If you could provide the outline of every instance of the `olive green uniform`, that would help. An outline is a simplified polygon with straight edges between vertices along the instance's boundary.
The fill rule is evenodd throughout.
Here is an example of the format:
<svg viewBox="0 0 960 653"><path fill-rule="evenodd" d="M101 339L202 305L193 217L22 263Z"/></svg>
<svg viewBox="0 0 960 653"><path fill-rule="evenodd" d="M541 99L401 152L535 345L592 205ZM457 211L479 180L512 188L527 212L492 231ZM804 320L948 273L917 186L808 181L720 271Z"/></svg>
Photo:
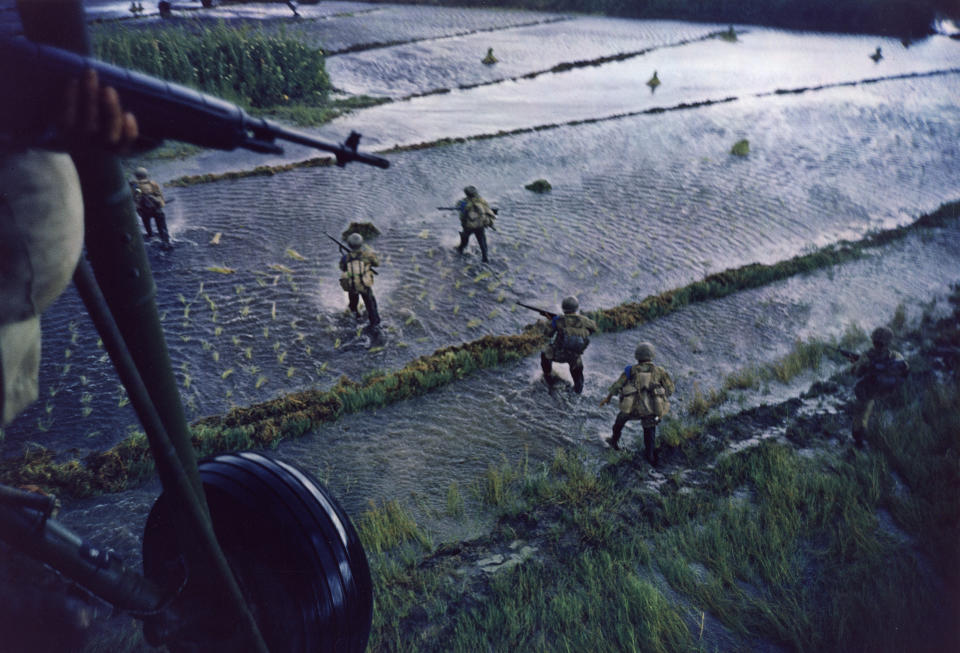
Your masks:
<svg viewBox="0 0 960 653"><path fill-rule="evenodd" d="M667 398L673 394L675 387L671 377L664 369L649 361L645 361L627 367L617 380L608 390L608 397L620 393L620 411L613 426L612 438L608 441L612 447L616 449L624 427L628 421L640 419L643 429L646 459L655 465L657 461L655 442L656 426L669 409Z"/></svg>
<svg viewBox="0 0 960 653"><path fill-rule="evenodd" d="M553 362L568 364L574 383L574 391L578 393L582 392L584 380L581 354L589 344L589 336L597 331L597 325L591 319L576 313L567 313L552 317L546 326L546 336L553 338L541 354L541 365L546 381L550 382Z"/></svg>
<svg viewBox="0 0 960 653"><path fill-rule="evenodd" d="M462 254L467 245L470 234L474 235L480 247L483 262L488 262L488 251L484 228L493 227L496 214L486 201L478 195L473 195L462 199L456 204L459 214L462 230L460 234L460 243L457 249Z"/></svg>
<svg viewBox="0 0 960 653"><path fill-rule="evenodd" d="M910 370L901 353L884 346L876 346L861 355L851 368L851 373L858 378L855 388L854 418L852 424L852 436L857 447L862 447L869 421L877 399L888 394L897 387Z"/></svg>
<svg viewBox="0 0 960 653"><path fill-rule="evenodd" d="M152 237L153 233L151 225L151 220L156 223L158 235L165 244L169 244L169 235L164 212L165 202L160 185L149 179L136 179L129 182L133 191L137 212L143 223L147 237Z"/></svg>
<svg viewBox="0 0 960 653"><path fill-rule="evenodd" d="M361 297L367 310L370 326L377 326L380 322L376 300L372 291L374 280L373 268L379 265L379 260L376 252L364 244L360 248L345 253L341 258L339 266L342 272L340 279L341 286L348 294L348 301L349 309L359 318L358 303Z"/></svg>

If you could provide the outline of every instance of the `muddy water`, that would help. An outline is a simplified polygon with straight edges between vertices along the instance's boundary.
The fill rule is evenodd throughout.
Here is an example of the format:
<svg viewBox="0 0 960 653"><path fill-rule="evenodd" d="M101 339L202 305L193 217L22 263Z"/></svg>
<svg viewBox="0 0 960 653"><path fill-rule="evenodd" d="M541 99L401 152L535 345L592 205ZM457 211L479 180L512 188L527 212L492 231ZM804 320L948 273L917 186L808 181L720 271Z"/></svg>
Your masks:
<svg viewBox="0 0 960 653"><path fill-rule="evenodd" d="M354 125L383 146L647 110L736 96L738 100L685 110L672 110L393 155L391 169L315 169L167 190L174 251L150 250L168 342L189 415L196 417L308 387L329 387L342 373L357 379L371 369L393 369L436 348L488 334L515 333L536 316L513 305L516 299L555 308L565 294L576 293L585 308L606 307L688 283L710 272L755 261L771 263L820 245L910 221L960 194L958 146L960 75L948 72L778 96L775 90L950 70L958 65L958 44L934 38L908 48L881 39L792 33L749 28L738 43L695 40L716 26L603 20L527 14L360 6L338 9L324 3L315 8L330 12L298 27L308 34L347 22L356 27L340 44L419 39L417 43L333 57L329 67L354 89L394 96L540 71L564 61L650 48L641 58L401 102L357 113L317 132L341 135ZM416 497L417 517L451 536L483 528L439 518L450 482L467 485L492 462L528 455L536 465L560 446L582 447L597 462L607 456L598 443L616 411L594 406L642 337L655 341L679 382L681 407L695 380L706 387L728 370L783 355L797 337L836 334L853 321L868 329L889 317L900 302L915 309L960 277L958 233L953 229L893 246L869 259L686 310L629 333L597 337L588 352L585 396L546 393L534 358L477 375L422 398L343 420L279 450L325 478L354 515L374 500ZM75 455L111 446L136 423L72 290L44 318L43 398L5 435L4 453L15 453L30 439ZM381 335L372 335L343 313L345 299L337 284L336 248L322 233L338 235L351 220L374 222L383 234L374 243L384 262L375 287L385 321ZM493 264L482 266L474 244L462 258L453 252L459 228L455 217L434 207L453 204L465 184L474 184L500 211L498 231L490 234ZM112 526L144 513L157 488L153 486L77 505L70 522L133 547L140 528L115 533ZM270 159L246 154L203 154L184 161L147 163L162 180L193 172L252 168ZM470 62L482 40L510 61L491 70ZM522 187L538 177L551 180L553 192L537 196ZM729 155L733 142L750 139L748 158ZM655 67L664 83L654 94L643 84ZM879 65L866 58L879 43L887 56ZM245 19L256 19L255 9L239 8ZM308 154L292 147L285 161Z"/></svg>
<svg viewBox="0 0 960 653"><path fill-rule="evenodd" d="M449 485L455 482L466 501L474 502L472 488L491 463L529 464L531 470L551 459L558 448L574 449L587 460L600 465L613 455L599 439L608 435L617 408L597 405L624 366L630 363L635 342L646 339L657 344L659 360L678 382L673 410L684 414L695 384L705 391L718 386L725 374L750 365L775 360L789 352L796 338L838 337L854 323L867 331L887 321L902 303L910 321L918 319L922 302L944 294L960 276L960 224L909 239L865 259L685 309L630 332L595 336L584 357L587 383L580 397L565 386L551 393L543 382L535 357L476 374L425 396L366 413L348 416L306 437L281 444L275 455L307 468L327 483L349 512L356 516L374 502L397 499L410 508L419 523L435 533L438 541L478 535L487 525L483 517L468 510L465 518L450 518L445 511ZM155 483L121 495L77 502L63 515L67 523L137 559L138 528L159 488ZM806 372L788 384L773 383L757 392L735 393L723 409L729 411L795 396L816 379L825 378L839 368L826 362L821 370ZM638 427L628 426L624 435L627 448L643 446ZM570 380L564 365L556 367L561 377ZM951 278L943 274L945 265L954 270Z"/></svg>

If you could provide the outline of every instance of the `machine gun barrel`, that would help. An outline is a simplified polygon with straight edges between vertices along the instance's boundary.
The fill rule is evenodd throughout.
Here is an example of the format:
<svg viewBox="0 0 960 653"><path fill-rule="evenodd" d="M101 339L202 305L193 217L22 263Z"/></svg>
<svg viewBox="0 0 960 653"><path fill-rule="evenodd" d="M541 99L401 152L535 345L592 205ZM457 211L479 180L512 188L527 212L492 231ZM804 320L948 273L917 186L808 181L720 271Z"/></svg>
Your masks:
<svg viewBox="0 0 960 653"><path fill-rule="evenodd" d="M516 304L528 309L534 311L547 318L547 319L551 319L557 316L558 314L547 311L544 309L529 305L519 301L515 301Z"/></svg>
<svg viewBox="0 0 960 653"><path fill-rule="evenodd" d="M265 119L252 117L236 105L192 89L58 48L19 38L0 39L0 78L8 89L18 91L4 93L0 101L0 132L40 137L48 128L48 118L38 107L59 106L64 81L78 77L87 69L95 69L102 85L115 87L125 109L136 116L140 132L146 141L177 140L215 149L232 150L239 147L258 152L280 154L284 150L275 140L289 141L333 153L339 166L355 161L383 168L389 168L389 161L382 157L357 151L361 134L352 131L343 144L331 144Z"/></svg>

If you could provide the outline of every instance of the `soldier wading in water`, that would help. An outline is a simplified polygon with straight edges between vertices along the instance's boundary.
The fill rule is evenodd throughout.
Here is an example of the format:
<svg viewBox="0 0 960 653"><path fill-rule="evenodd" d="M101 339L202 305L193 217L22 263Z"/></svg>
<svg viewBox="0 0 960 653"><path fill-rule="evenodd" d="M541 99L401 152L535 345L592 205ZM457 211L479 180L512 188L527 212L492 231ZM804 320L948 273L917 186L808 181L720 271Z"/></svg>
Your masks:
<svg viewBox="0 0 960 653"><path fill-rule="evenodd" d="M624 426L628 421L640 419L643 429L646 460L655 467L658 462L658 455L655 446L656 426L669 409L668 397L673 394L675 387L671 378L665 370L652 362L655 355L653 344L642 342L636 347L635 354L638 364L627 366L616 382L609 388L607 396L600 402L600 406L605 406L616 392L620 394L619 412L612 429L612 436L605 440L613 449L620 450L618 445Z"/></svg>
<svg viewBox="0 0 960 653"><path fill-rule="evenodd" d="M546 330L547 337L553 337L553 341L549 343L541 354L541 365L545 381L552 386L552 362L567 363L574 383L574 391L578 394L582 392L584 381L582 354L589 344L589 336L597 331L597 325L590 319L577 313L579 300L571 296L562 300L561 307L564 315L551 315Z"/></svg>
<svg viewBox="0 0 960 653"><path fill-rule="evenodd" d="M369 320L370 326L377 326L380 322L376 301L372 291L374 280L374 268L380 264L376 252L368 246L364 245L362 235L353 232L346 240L350 251L342 255L339 264L341 270L340 285L348 294L349 310L359 319L358 301L362 297Z"/></svg>
<svg viewBox="0 0 960 653"><path fill-rule="evenodd" d="M870 417L877 399L889 394L899 386L908 373L908 364L900 353L890 348L894 335L888 327L879 327L872 332L871 337L873 348L862 354L849 370L859 379L854 388L856 400L852 425L852 435L856 448L862 448Z"/></svg>
<svg viewBox="0 0 960 653"><path fill-rule="evenodd" d="M151 221L156 223L157 232L164 245L170 245L170 240L164 211L165 201L160 186L148 178L148 172L145 167L140 167L135 170L135 179L130 181L130 187L133 192L137 212L141 219L145 229L145 235L148 239L153 236Z"/></svg>
<svg viewBox="0 0 960 653"><path fill-rule="evenodd" d="M460 235L460 243L457 248L458 252L462 254L467 245L469 237L472 233L476 238L481 250L483 262L488 262L488 252L485 234L485 227L493 228L496 213L483 198L479 196L477 189L473 186L467 186L464 191L466 197L457 202L455 207L458 211L462 228Z"/></svg>

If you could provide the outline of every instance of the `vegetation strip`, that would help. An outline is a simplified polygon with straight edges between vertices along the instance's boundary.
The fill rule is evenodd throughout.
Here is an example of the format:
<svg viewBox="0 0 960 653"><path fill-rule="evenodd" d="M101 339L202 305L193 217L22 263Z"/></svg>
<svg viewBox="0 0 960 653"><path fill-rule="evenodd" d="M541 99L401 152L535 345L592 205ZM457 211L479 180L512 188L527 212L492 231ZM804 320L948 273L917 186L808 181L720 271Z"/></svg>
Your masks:
<svg viewBox="0 0 960 653"><path fill-rule="evenodd" d="M199 454L276 445L283 439L300 436L343 415L420 395L481 369L517 360L538 351L546 340L537 325L529 325L518 335L485 336L473 341L436 350L433 354L421 357L393 372L372 372L359 383L343 376L328 392L315 389L285 395L257 405L234 409L223 415L205 418L193 423L193 442ZM739 291L763 286L800 274L837 265L863 256L867 250L887 245L921 229L943 227L960 218L960 201L953 201L905 226L874 233L856 242L844 241L770 265L755 263L711 275L683 287L610 308L589 313L603 333L631 329L693 303L724 297ZM35 484L77 496L120 491L141 480L153 467L145 436L135 434L106 451L90 454L82 461L56 462L57 453L42 447L29 448L20 458L5 459L0 467L0 482L12 485Z"/></svg>
<svg viewBox="0 0 960 653"><path fill-rule="evenodd" d="M478 34L545 25L572 20L572 16L562 16L504 26L497 26L429 37L401 40L356 44L337 50L328 51L327 56L329 57L397 46L457 38Z"/></svg>
<svg viewBox="0 0 960 653"><path fill-rule="evenodd" d="M795 29L883 34L909 39L930 35L937 13L960 19L960 13L954 0L886 0L880 3L876 0L834 0L830 2L802 3L777 0L763 2L731 2L727 0L662 0L627 3L623 0L409 0L409 4L470 6L488 9L496 7L594 14L652 20L669 19L711 23L735 23L772 26ZM386 3L394 0L367 0L374 3Z"/></svg>
<svg viewBox="0 0 960 653"><path fill-rule="evenodd" d="M501 138L567 127L598 123L645 115L650 115L730 103L740 100L736 95L719 99L677 104L669 107L656 107L593 118L580 119L557 123L553 123L462 137L448 137L414 144L398 146L375 152L383 155L422 150L456 144ZM187 187L198 184L260 176L269 176L301 168L333 165L334 159L330 157L315 157L304 161L272 166L259 166L251 170L183 176L166 182L167 187ZM835 88L944 75L960 74L960 67L945 70L902 74L888 77L881 77L792 89L784 89L754 94L753 97L767 97L789 94L799 94ZM430 92L426 95L451 92L445 89Z"/></svg>

